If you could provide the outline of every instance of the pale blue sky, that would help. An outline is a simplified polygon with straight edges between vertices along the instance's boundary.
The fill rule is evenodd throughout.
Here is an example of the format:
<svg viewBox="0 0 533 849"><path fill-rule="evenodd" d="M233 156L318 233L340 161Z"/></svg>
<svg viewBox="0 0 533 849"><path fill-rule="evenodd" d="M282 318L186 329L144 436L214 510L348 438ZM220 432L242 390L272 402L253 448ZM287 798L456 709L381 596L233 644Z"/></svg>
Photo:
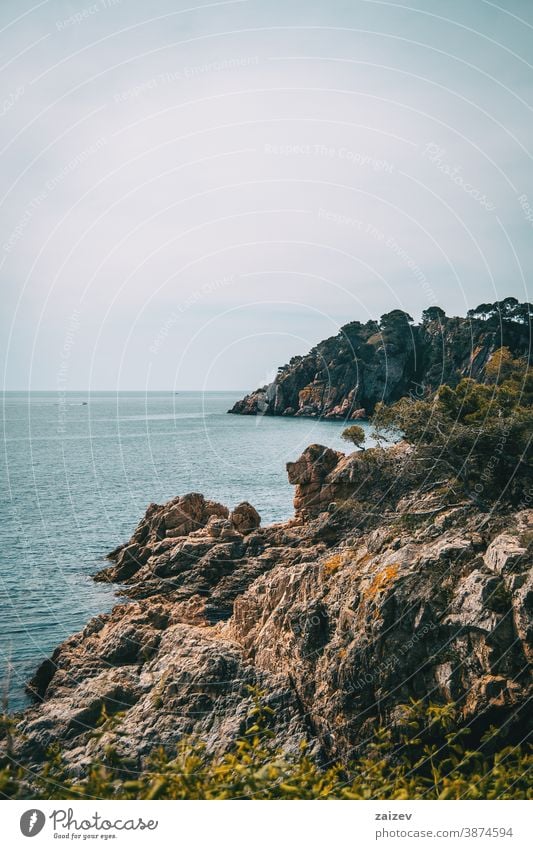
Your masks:
<svg viewBox="0 0 533 849"><path fill-rule="evenodd" d="M275 367L355 318L364 320L400 306L415 316L433 302L458 315L480 302L511 295L533 301L529 284L533 258L533 5L528 2L425 2L250 0L231 2L46 1L38 3L6 1L0 7L1 102L0 107L1 280L3 308L0 321L3 386L8 389L247 389L266 381Z"/></svg>

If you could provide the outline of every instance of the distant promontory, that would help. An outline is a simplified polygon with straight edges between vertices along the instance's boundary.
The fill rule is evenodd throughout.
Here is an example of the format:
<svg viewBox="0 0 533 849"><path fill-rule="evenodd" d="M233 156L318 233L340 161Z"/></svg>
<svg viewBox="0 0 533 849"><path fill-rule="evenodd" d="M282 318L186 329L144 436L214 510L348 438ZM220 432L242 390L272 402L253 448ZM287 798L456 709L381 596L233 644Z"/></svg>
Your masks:
<svg viewBox="0 0 533 849"><path fill-rule="evenodd" d="M274 382L256 390L237 402L229 412L244 415L271 415L319 417L327 419L362 419L371 414L378 402L391 403L407 395L425 397L442 384L454 386L466 376L483 382L485 365L494 352L505 345L514 357L528 356L531 346L529 317L533 311L531 304L518 302L517 298L509 297L491 304L482 304L468 312L466 317L448 317L439 306L430 307L423 312L420 324L415 324L409 313L396 309L383 315L379 321L353 321L343 326L337 335L320 342L306 356L296 356L279 369Z"/></svg>

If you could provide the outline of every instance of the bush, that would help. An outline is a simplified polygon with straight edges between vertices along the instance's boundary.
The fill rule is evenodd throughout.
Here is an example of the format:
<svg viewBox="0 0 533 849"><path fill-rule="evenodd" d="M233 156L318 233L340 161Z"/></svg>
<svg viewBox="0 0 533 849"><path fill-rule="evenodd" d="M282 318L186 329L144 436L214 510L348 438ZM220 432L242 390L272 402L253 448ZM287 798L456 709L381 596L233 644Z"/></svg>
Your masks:
<svg viewBox="0 0 533 849"><path fill-rule="evenodd" d="M531 459L531 435L533 431L533 374L525 362L512 359L507 349L501 349L492 356L487 367L487 385L465 378L454 388L443 384L431 398L420 400L404 398L389 407L378 405L373 420L378 436L390 438L400 431L414 447L411 462L420 480L425 478L428 484L444 479L459 485L466 496L482 509L499 500L517 504L533 482Z"/></svg>
<svg viewBox="0 0 533 849"><path fill-rule="evenodd" d="M364 429L360 426L356 425L352 425L345 429L342 434L342 439L353 444L357 448L364 450L364 444L366 437Z"/></svg>
<svg viewBox="0 0 533 849"><path fill-rule="evenodd" d="M217 756L208 754L200 741L183 740L174 757L157 748L140 774L131 773L131 768L109 748L104 761L90 764L81 779L69 777L59 748L51 751L47 762L30 782L24 770L5 759L0 774L0 795L13 799L174 799L470 799L531 799L531 786L527 778L533 762L526 745L504 746L500 738L503 731L490 728L478 746L468 749L465 741L470 732L457 726L458 713L453 704L437 705L414 701L403 708L403 729L395 738L388 727L379 726L365 754L348 766L333 764L321 769L303 746L299 754L290 756L272 747L272 733L269 728L273 712L257 697L248 721L248 727L231 752Z"/></svg>

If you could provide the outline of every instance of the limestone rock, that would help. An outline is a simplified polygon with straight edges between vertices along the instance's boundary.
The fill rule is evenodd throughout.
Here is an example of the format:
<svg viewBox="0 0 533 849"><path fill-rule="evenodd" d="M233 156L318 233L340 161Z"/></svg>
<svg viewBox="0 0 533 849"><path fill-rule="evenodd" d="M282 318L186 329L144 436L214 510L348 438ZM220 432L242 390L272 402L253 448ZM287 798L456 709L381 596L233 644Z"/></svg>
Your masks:
<svg viewBox="0 0 533 849"><path fill-rule="evenodd" d="M526 548L521 545L518 538L508 533L503 533L496 537L488 548L484 556L484 560L488 568L501 574L518 571L523 571L526 567L525 557L526 553Z"/></svg>

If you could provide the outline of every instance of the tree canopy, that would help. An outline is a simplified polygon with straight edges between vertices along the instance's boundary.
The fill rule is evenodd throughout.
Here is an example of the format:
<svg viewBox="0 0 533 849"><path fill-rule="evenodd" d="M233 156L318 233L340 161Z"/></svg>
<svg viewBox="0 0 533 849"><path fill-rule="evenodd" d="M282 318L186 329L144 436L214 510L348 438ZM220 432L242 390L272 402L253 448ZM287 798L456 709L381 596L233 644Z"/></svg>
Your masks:
<svg viewBox="0 0 533 849"><path fill-rule="evenodd" d="M407 326L413 323L414 319L406 312L398 309L396 309L381 316L380 321L380 325L381 329L394 329Z"/></svg>
<svg viewBox="0 0 533 849"><path fill-rule="evenodd" d="M441 308L437 306L431 306L422 312L422 322L425 323L438 320L439 322L446 317L445 311Z"/></svg>
<svg viewBox="0 0 533 849"><path fill-rule="evenodd" d="M514 297L508 297L502 300L491 303L482 303L475 308L468 310L467 315L469 318L485 320L512 321L524 324L530 323L533 312L533 305L527 302L521 303Z"/></svg>

